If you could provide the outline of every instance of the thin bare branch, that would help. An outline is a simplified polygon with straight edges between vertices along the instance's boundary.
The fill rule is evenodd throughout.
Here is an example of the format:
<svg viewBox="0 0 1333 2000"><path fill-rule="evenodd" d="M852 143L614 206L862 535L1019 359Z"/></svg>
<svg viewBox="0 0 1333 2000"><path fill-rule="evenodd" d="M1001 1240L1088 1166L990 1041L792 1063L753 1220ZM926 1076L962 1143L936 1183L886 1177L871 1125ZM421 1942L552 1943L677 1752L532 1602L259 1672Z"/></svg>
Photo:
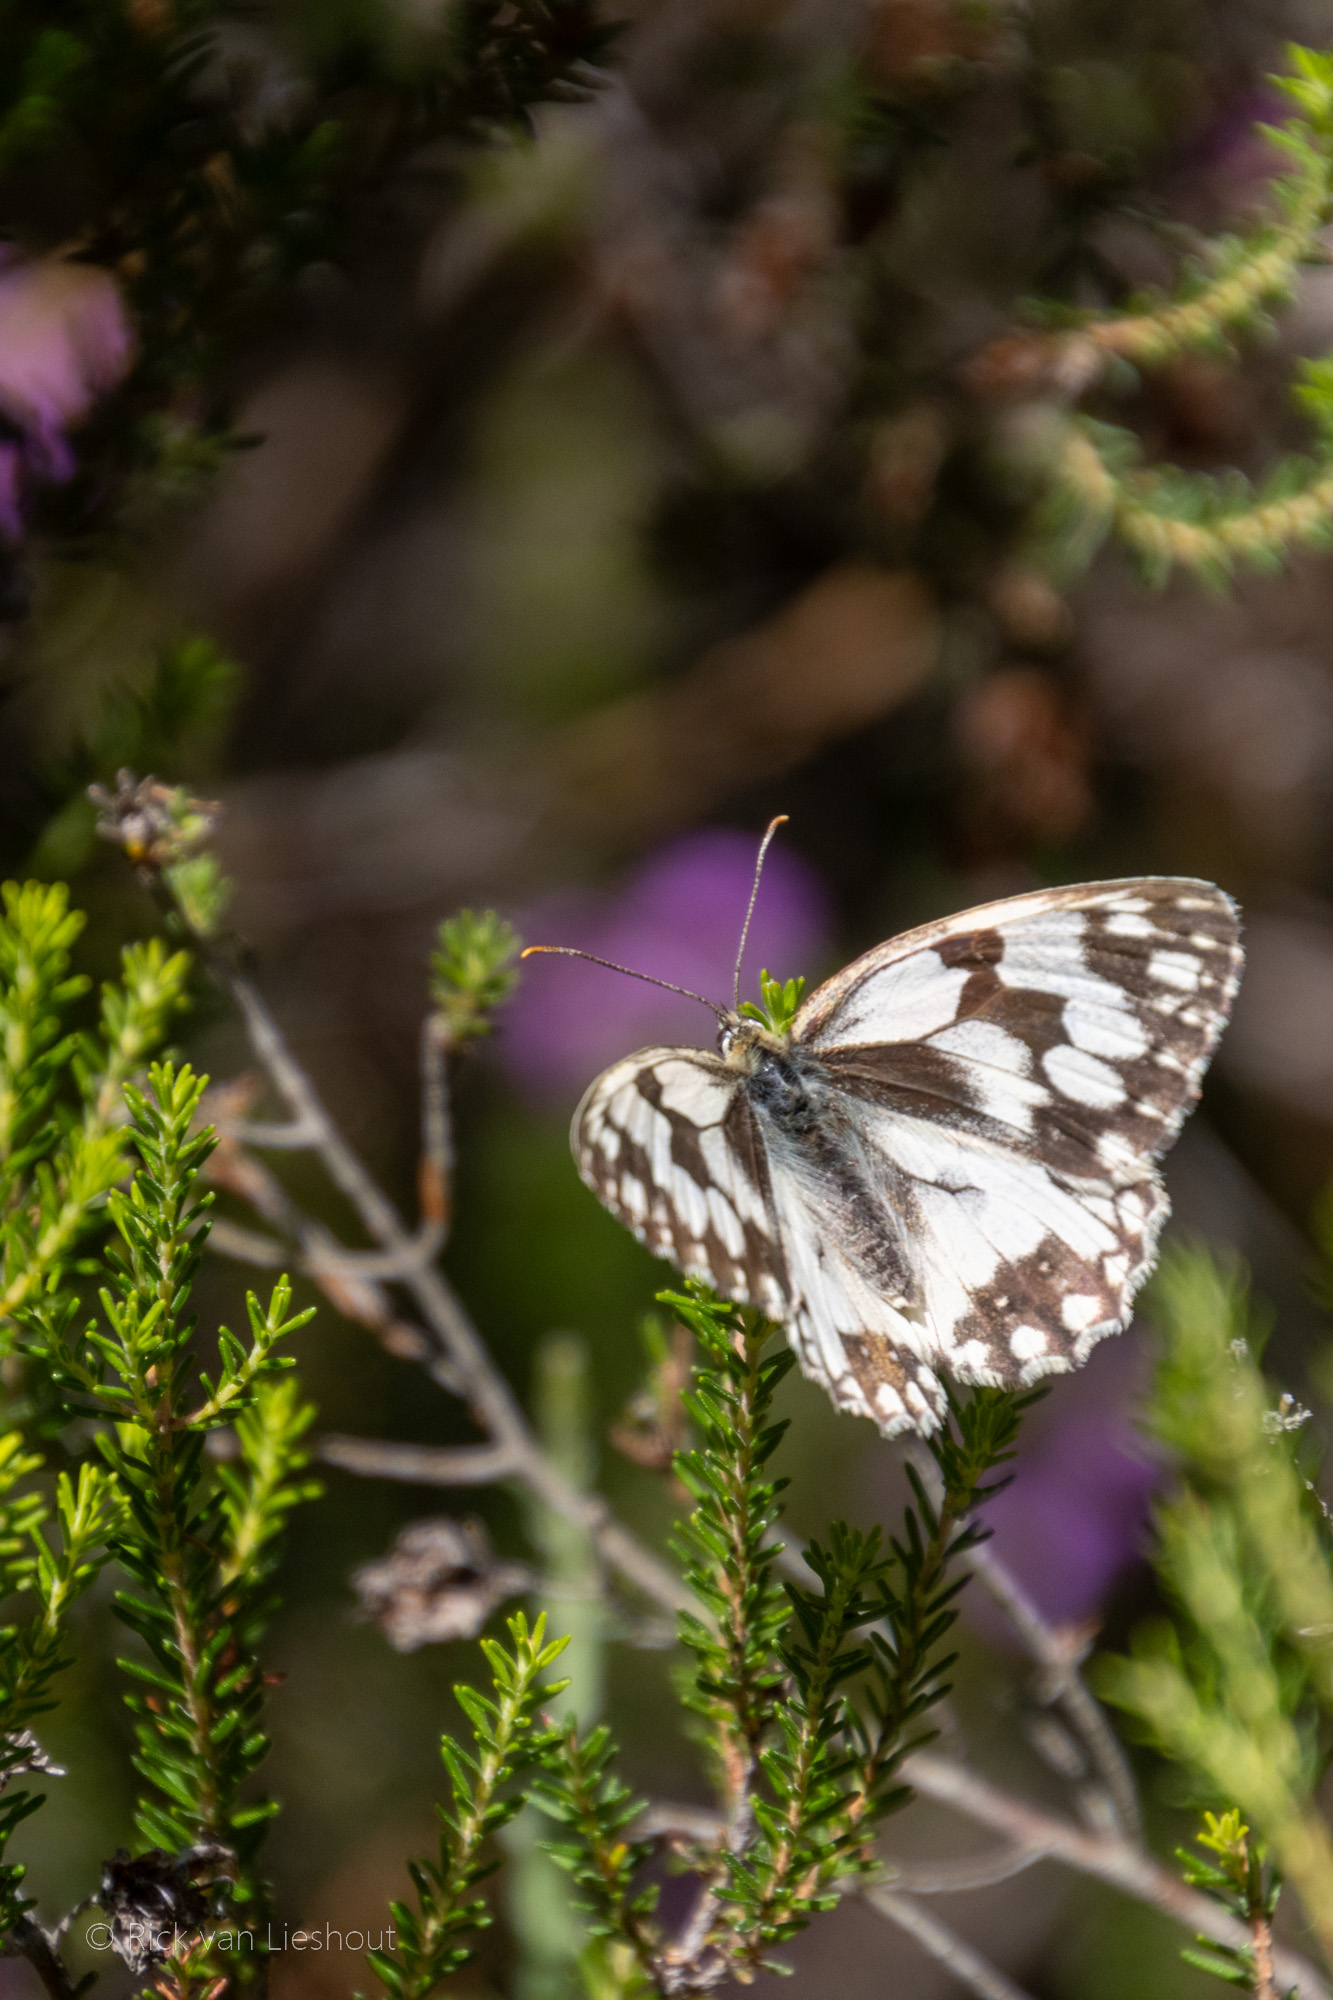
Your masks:
<svg viewBox="0 0 1333 2000"><path fill-rule="evenodd" d="M350 1202L370 1236L384 1248L398 1248L408 1237L397 1211L332 1121L307 1075L293 1057L274 1018L253 984L216 954L212 963L222 974L240 1010L253 1047L296 1122L311 1132L311 1148L317 1151L332 1179Z"/></svg>
<svg viewBox="0 0 1333 2000"><path fill-rule="evenodd" d="M658 1802L646 1807L634 1824L635 1836L647 1839L679 1840L692 1842L715 1842L725 1830L725 1816L714 1809L671 1802Z"/></svg>
<svg viewBox="0 0 1333 2000"><path fill-rule="evenodd" d="M887 1886L914 1895L953 1894L991 1886L1024 1872L1045 1857L1044 1852L1013 1842L1005 1842L974 1856L915 1864L883 1856Z"/></svg>
<svg viewBox="0 0 1333 2000"><path fill-rule="evenodd" d="M478 1426L535 1498L588 1533L603 1560L634 1587L667 1610L687 1609L693 1602L675 1574L614 1519L601 1497L581 1492L543 1453L514 1395L444 1274L416 1254L418 1241L338 1130L256 988L218 953L211 962L236 999L255 1051L295 1121L314 1134L312 1147L378 1247L400 1262L392 1274L412 1296L422 1319L421 1336L429 1345L423 1359L435 1378L466 1401ZM259 1188L265 1215L297 1237L306 1253L310 1272L337 1304L348 1291L361 1294L360 1310L350 1316L368 1319L370 1309L392 1316L375 1280L342 1265L343 1246L302 1216L276 1184ZM259 1177L267 1172L233 1146L232 1153Z"/></svg>
<svg viewBox="0 0 1333 2000"><path fill-rule="evenodd" d="M1072 1642L1069 1634L1053 1627L989 1544L983 1542L967 1552L963 1560L1000 1609L1043 1671L1042 1698L1060 1707L1083 1743L1101 1779L1117 1830L1127 1841L1142 1841L1142 1821L1133 1774L1124 1752L1104 1714L1078 1673L1083 1650ZM909 1445L907 1451L932 1498L938 1492L939 1472L927 1450Z"/></svg>
<svg viewBox="0 0 1333 2000"><path fill-rule="evenodd" d="M1034 1854L1058 1861L1159 1909L1192 1931L1234 1948L1251 1944L1250 1929L1200 1892L1193 1890L1140 1846L1118 1837L1097 1834L1012 1796L961 1763L932 1751L917 1751L903 1763L902 1778L916 1790L1005 1835ZM1303 2000L1333 2000L1326 1982L1309 1960L1287 1948L1274 1945L1274 1965L1285 1987L1296 1986Z"/></svg>
<svg viewBox="0 0 1333 2000"><path fill-rule="evenodd" d="M897 1889L876 1884L861 1891L864 1900L915 1940L924 1950L981 2000L1031 2000L1031 1996L926 1910Z"/></svg>
<svg viewBox="0 0 1333 2000"><path fill-rule="evenodd" d="M239 1144L265 1150L302 1150L313 1147L318 1135L313 1128L299 1121L259 1121L237 1120L229 1126L230 1134Z"/></svg>
<svg viewBox="0 0 1333 2000"><path fill-rule="evenodd" d="M1274 1975L1274 1957L1271 1927L1268 1917L1257 1913L1251 1920L1253 1965L1253 2000L1279 2000Z"/></svg>
<svg viewBox="0 0 1333 2000"><path fill-rule="evenodd" d="M29 1910L25 1911L16 1919L0 1957L24 1957L30 1964L51 2000L74 2000L75 1984L60 1955L57 1944L60 1933L47 1933Z"/></svg>
<svg viewBox="0 0 1333 2000"><path fill-rule="evenodd" d="M1080 1676L1078 1651L1042 1615L1019 1582L985 1542L969 1551L965 1559L978 1581L1004 1613L1046 1675L1046 1695L1060 1707L1086 1747L1105 1786L1121 1834L1135 1841L1142 1837L1142 1822L1134 1777L1127 1758L1104 1713Z"/></svg>
<svg viewBox="0 0 1333 2000"><path fill-rule="evenodd" d="M589 1504L589 1527L594 1543L603 1559L643 1594L671 1612L687 1610L698 1616L698 1607L674 1573L656 1559L632 1533L615 1520L604 1503L594 1497Z"/></svg>
<svg viewBox="0 0 1333 2000"><path fill-rule="evenodd" d="M247 1153L236 1139L239 1122L229 1116L226 1101L229 1085L209 1094L203 1109L215 1125L221 1142L204 1169L209 1180L244 1200L291 1241L286 1243L218 1217L213 1224L209 1244L217 1251L266 1268L295 1268L311 1278L343 1317L368 1327L391 1355L425 1365L435 1380L451 1394L464 1394L462 1380L424 1328L402 1318L383 1284L347 1259L342 1246L324 1226L302 1212L267 1166Z"/></svg>
<svg viewBox="0 0 1333 2000"><path fill-rule="evenodd" d="M448 1021L439 1013L431 1013L422 1025L420 1056L422 1100L422 1151L418 1171L418 1199L424 1226L438 1225L442 1247L452 1221L452 1195L455 1164L452 1113L449 1089L448 1063L452 1045Z"/></svg>
<svg viewBox="0 0 1333 2000"><path fill-rule="evenodd" d="M239 1262L270 1269L289 1268L293 1260L288 1246L260 1232L250 1230L223 1217L215 1217L210 1231L209 1248Z"/></svg>
<svg viewBox="0 0 1333 2000"><path fill-rule="evenodd" d="M403 1277L416 1264L434 1258L443 1246L443 1233L438 1223L411 1240L406 1251L349 1251L339 1247L293 1261L288 1245L220 1218L213 1223L214 1248L243 1261L266 1267L288 1267L295 1261L296 1267L317 1278L366 1278L392 1281Z"/></svg>
<svg viewBox="0 0 1333 2000"><path fill-rule="evenodd" d="M434 1261L444 1246L445 1234L442 1224L435 1222L425 1226L416 1234L406 1239L401 1247L377 1251L348 1250L342 1247L321 1250L317 1257L307 1260L312 1271L317 1267L321 1276L377 1279L391 1282L403 1279L417 1266Z"/></svg>
<svg viewBox="0 0 1333 2000"><path fill-rule="evenodd" d="M516 1476L516 1463L504 1450L491 1445L435 1447L332 1434L318 1441L317 1455L324 1462L363 1476L446 1487L498 1483Z"/></svg>

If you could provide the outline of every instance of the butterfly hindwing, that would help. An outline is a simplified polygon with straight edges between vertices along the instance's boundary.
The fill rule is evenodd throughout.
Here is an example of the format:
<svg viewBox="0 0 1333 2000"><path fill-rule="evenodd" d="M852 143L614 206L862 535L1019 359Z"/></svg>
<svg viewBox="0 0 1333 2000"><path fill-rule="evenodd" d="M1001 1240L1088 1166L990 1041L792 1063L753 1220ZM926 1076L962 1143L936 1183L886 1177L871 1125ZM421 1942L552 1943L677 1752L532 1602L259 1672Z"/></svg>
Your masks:
<svg viewBox="0 0 1333 2000"><path fill-rule="evenodd" d="M707 1051L653 1047L614 1064L593 1083L575 1113L571 1137L580 1175L606 1207L652 1250L741 1303L755 1304L774 1317L786 1317L786 1279L775 1233L766 1154L756 1121L733 1072Z"/></svg>
<svg viewBox="0 0 1333 2000"><path fill-rule="evenodd" d="M932 1430L945 1411L945 1391L929 1357L925 1324L901 1293L914 1284L908 1271L890 1281L882 1259L871 1262L859 1230L849 1229L845 1202L836 1186L809 1171L781 1144L776 1144L770 1168L775 1208L779 1218L789 1301L784 1315L804 1373L824 1386L839 1408L870 1417L889 1436L902 1429ZM882 1206L882 1233L891 1239L899 1237L900 1202L895 1210Z"/></svg>

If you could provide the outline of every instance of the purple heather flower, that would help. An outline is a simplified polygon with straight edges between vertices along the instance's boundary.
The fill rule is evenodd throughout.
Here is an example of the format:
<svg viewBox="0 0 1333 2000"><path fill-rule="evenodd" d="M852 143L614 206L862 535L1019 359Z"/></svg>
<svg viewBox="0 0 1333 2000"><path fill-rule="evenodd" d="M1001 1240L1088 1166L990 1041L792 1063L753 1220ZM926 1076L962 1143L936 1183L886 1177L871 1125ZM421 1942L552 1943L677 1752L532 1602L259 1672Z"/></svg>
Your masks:
<svg viewBox="0 0 1333 2000"><path fill-rule="evenodd" d="M1289 164L1261 128L1265 125L1281 127L1297 108L1285 94L1266 84L1248 87L1218 104L1206 124L1187 141L1177 154L1176 173L1205 190L1209 208L1228 214L1245 207L1261 194L1264 185Z"/></svg>
<svg viewBox="0 0 1333 2000"><path fill-rule="evenodd" d="M0 538L16 541L21 537L21 516L20 509L22 470L22 453L19 444L0 440Z"/></svg>
<svg viewBox="0 0 1333 2000"><path fill-rule="evenodd" d="M528 942L573 945L730 1005L735 955L753 876L757 842L751 834L716 828L680 838L646 858L614 894L570 892L553 896L523 914L519 927ZM507 1070L526 1094L552 1104L568 1104L606 1064L640 1047L660 1042L713 1046L714 1024L696 1002L586 963L553 957L529 961L521 987L507 1011L500 1045ZM765 968L778 977L816 973L830 936L829 899L809 864L779 844L769 850L748 943L741 998L757 997L758 971Z"/></svg>
<svg viewBox="0 0 1333 2000"><path fill-rule="evenodd" d="M25 479L57 482L71 477L75 462L67 432L86 416L96 400L120 382L132 360L134 336L115 279L104 269L53 257L23 260L0 246L0 415L18 436L0 442L0 536L16 542L22 535L21 499Z"/></svg>
<svg viewBox="0 0 1333 2000"><path fill-rule="evenodd" d="M1099 1345L1079 1375L1056 1379L1051 1397L1028 1418L1011 1485L984 1509L984 1519L993 1531L993 1551L1017 1577L1044 1615L1055 1624L1076 1624L1097 1616L1116 1580L1142 1554L1148 1502L1161 1475L1132 1427L1131 1406L1140 1387L1140 1358L1131 1341L1123 1337ZM1001 1633L980 1592L970 1591L969 1612L997 1636Z"/></svg>

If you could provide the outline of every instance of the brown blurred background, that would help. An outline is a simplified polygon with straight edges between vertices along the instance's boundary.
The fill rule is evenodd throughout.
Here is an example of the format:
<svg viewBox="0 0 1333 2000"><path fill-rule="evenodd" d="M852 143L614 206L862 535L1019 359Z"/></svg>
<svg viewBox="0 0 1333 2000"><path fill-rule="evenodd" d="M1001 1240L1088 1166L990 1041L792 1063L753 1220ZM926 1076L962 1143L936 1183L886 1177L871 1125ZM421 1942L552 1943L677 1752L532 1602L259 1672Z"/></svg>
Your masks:
<svg viewBox="0 0 1333 2000"><path fill-rule="evenodd" d="M241 668L231 714L172 769L224 802L221 847L260 984L359 1150L410 1208L418 1138L416 1039L433 928L455 906L496 904L533 940L590 944L665 976L724 990L757 831L786 811L751 967L814 978L911 923L1036 884L1156 871L1212 876L1245 905L1250 964L1235 1023L1170 1174L1179 1222L1241 1252L1281 1311L1273 1365L1298 1394L1316 1319L1306 1294L1313 1214L1333 1167L1333 566L1313 556L1212 598L1186 578L1150 594L1112 547L1062 594L1024 550L1022 457L1044 411L986 403L964 369L1034 295L1099 309L1171 271L1198 231L1242 224L1260 209L1274 156L1254 135L1285 40L1329 41L1327 0L657 0L631 7L607 76L587 102L542 109L533 139L484 150L442 190L412 181L340 262L314 266L234 368L238 428L253 437L205 499L117 564L28 552L33 612L7 627L0 805L8 868L75 873L96 964L153 914L60 789L105 690L144 684L155 648L180 630L207 631ZM709 1041L709 1022L641 988L548 961L529 968L506 1027L459 1078L460 1170L450 1269L520 1394L551 1328L586 1341L600 1475L628 1519L660 1536L676 1498L605 1441L643 1366L635 1328L663 1274L581 1190L565 1147L567 1115L598 1064L660 1034ZM383 1551L400 1522L455 1501L336 1474L296 1523L274 1663L277 1906L289 1921L380 1925L443 1784L434 1746L473 1648L397 1653L353 1617L348 1571ZM1151 1475L1129 1438L1145 1337L1136 1331L1042 1407L1006 1546L1056 1618L1097 1618L1119 1640L1151 1600L1138 1554ZM1193 1990L1169 1926L1045 1867L939 1909L1042 2000L1124 2000ZM1333 275L1313 266L1271 340L1132 384L1115 409L1156 458L1257 472L1303 439L1286 392L1294 359L1333 346ZM26 1849L52 1903L72 1901L128 1827L130 1785L104 1605L89 1614L103 1670L82 1667L50 1734L69 1771ZM440 1441L467 1435L455 1404L323 1305L299 1351L324 1429ZM799 1382L788 1391L793 1524L808 1534L837 1510L881 1518L902 1499L894 1451ZM865 1908L848 1907L796 1947L796 1996L945 1996L949 1978ZM608 1643L605 1695L636 1784L654 1797L702 1798L698 1768L667 1700L670 1654ZM985 1767L1040 1790L1023 1669L996 1628L974 1619L960 1673L958 1714ZM469 1993L560 1993L520 1914L491 1933ZM249 1066L236 1023L205 988L182 1042L217 1077ZM281 1959L279 2000L323 2000L365 1981L354 1959ZM885 1836L899 1853L954 1851L981 1838L921 1806ZM529 1529L506 1495L462 1496L512 1555ZM203 1311L236 1321L246 1274L214 1262ZM302 1197L345 1224L312 1180ZM1177 1801L1153 1797L1164 1840Z"/></svg>

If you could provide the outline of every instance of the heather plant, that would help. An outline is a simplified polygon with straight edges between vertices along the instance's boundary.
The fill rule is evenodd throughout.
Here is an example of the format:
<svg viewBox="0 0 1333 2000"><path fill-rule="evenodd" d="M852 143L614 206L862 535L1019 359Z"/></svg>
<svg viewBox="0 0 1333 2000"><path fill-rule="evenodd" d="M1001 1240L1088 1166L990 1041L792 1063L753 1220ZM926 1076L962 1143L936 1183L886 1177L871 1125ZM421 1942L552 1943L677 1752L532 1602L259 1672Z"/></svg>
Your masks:
<svg viewBox="0 0 1333 2000"><path fill-rule="evenodd" d="M1321 237L1333 203L1333 55L1294 45L1288 50L1289 72L1270 79L1293 112L1281 125L1259 128L1285 166L1270 188L1270 213L1246 233L1202 243L1184 264L1177 287L1170 295L1136 295L1115 313L1094 317L1051 305L1037 311L1047 324L1043 332L1017 336L980 355L974 365L979 381L1024 383L1069 405L1099 389L1113 397L1185 355L1232 355L1237 341L1270 333L1272 310L1291 302L1302 268L1322 258ZM1069 579L1087 565L1108 533L1122 540L1149 582L1161 584L1178 565L1213 587L1225 584L1238 564L1273 571L1299 547L1326 548L1333 534L1333 486L1327 441L1333 432L1333 362L1322 358L1300 362L1293 395L1315 436L1313 452L1283 460L1257 488L1239 474L1186 473L1168 464L1148 465L1136 434L1101 417L1075 416L1058 423L1037 449L1048 491L1034 513L1034 549L1055 574Z"/></svg>
<svg viewBox="0 0 1333 2000"><path fill-rule="evenodd" d="M401 208L405 195L424 147L483 145L504 129L523 128L536 101L579 90L608 40L586 0L515 10L475 0L415 29L386 8L305 21L298 10L240 9L206 0L175 4L68 3L8 6L0 23L0 238L28 260L0 281L21 288L8 342L0 335L0 405L18 433L0 449L0 538L17 539L24 515L39 511L65 538L137 535L161 509L196 495L240 440L232 423L224 384L242 338L255 333L301 273L345 255L372 204ZM75 460L65 433L101 394L104 403Z"/></svg>
<svg viewBox="0 0 1333 2000"><path fill-rule="evenodd" d="M412 1894L394 1902L370 1966L388 1993L419 2000L469 1964L498 1909L485 1885L506 1857L530 1895L538 1851L569 1875L579 1918L555 1975L593 1995L714 1992L781 1966L784 1945L849 1894L862 1897L982 1995L1001 1977L929 1909L932 1891L992 1880L986 1861L930 1871L894 1857L885 1837L919 1794L1005 1834L1005 1873L1051 1856L1167 1910L1197 1935L1191 1961L1260 1995L1327 1990L1273 1924L1285 1880L1324 1946L1330 1840L1315 1799L1333 1573L1300 1407L1266 1388L1243 1286L1200 1252L1170 1258L1153 1297L1163 1351L1145 1416L1174 1469L1157 1528L1170 1616L1095 1667L1095 1682L1206 1811L1177 1872L1144 1845L1133 1774L1071 1651L987 1547L984 1503L1006 1480L1027 1397L985 1387L951 1399L947 1422L905 1461L913 1498L895 1532L838 1522L802 1548L783 1525L785 1423L773 1403L793 1362L772 1324L693 1283L658 1300L690 1347L653 1328L635 1454L643 1468L669 1468L689 1497L666 1560L630 1534L588 1484L575 1349L552 1354L541 1420L530 1424L435 1261L451 1222L453 1069L512 991L517 939L492 913L451 918L432 961L424 1035L422 1221L408 1230L332 1124L219 925L178 870L206 838L189 795L126 780L101 813L215 980L230 988L290 1121L266 1122L174 1061L144 1062L182 992L186 964L151 945L127 953L127 984L104 997L102 1039L56 1036L57 1010L78 997L67 964L74 931L61 891L12 891L12 988L39 963L47 1025L16 1050L30 1189L60 1180L93 1098L115 1089L108 1158L66 1249L11 1306L11 1433L3 1447L6 1582L33 1611L5 1631L5 1838L41 1803L25 1781L49 1765L34 1729L69 1646L68 1604L109 1563L123 1578L113 1605L134 1638L122 1662L141 1781L136 1850L120 1849L92 1885L116 1950L161 1993L217 1992L260 1976L269 1905L262 1846L278 1806L263 1790L265 1637L289 1511L317 1498L312 1455L364 1475L510 1485L527 1495L537 1567L498 1561L477 1523L420 1522L364 1582L366 1610L400 1649L481 1632L506 1597L534 1590L549 1614L514 1613L481 1647L490 1682L454 1690L471 1734L441 1738L446 1793L437 1852L405 1863ZM201 1342L189 1296L210 1231L224 1253L261 1263L291 1250L325 1294L483 1413L483 1443L437 1448L312 1435L282 1344L300 1323L286 1279L248 1307L248 1334ZM1071 1818L1003 1790L939 1735L951 1678L958 1594L969 1581L1000 1604L1041 1669L1033 1694L1083 1814ZM680 1706L715 1798L708 1810L640 1799L587 1683L612 1632L660 1644L662 1613L677 1624ZM375 1248L343 1246L305 1216L256 1155L291 1148L292 1125L354 1204ZM57 1994L70 1992L61 1925L40 1922L18 1865L7 1865L7 1940ZM660 1898L663 1864L692 1877L686 1916L667 1919ZM245 1193L258 1228L211 1217L215 1190ZM31 1438L69 1460L48 1502ZM769 1013L786 1008L798 985L765 980ZM44 1241L11 1203L25 1256ZM549 1622L565 1606L577 1645ZM567 1659L584 1688L551 1677Z"/></svg>
<svg viewBox="0 0 1333 2000"><path fill-rule="evenodd" d="M215 1197L201 1182L217 1138L198 1122L204 1083L186 1066L141 1060L181 996L187 961L152 944L126 953L126 988L105 993L102 1038L58 1037L58 1011L79 993L66 962L76 928L62 892L33 886L7 894L12 1120L8 1322L23 1389L3 1451L6 1583L40 1608L5 1634L5 1837L42 1801L12 1782L48 1764L32 1731L60 1667L67 1604L110 1562L125 1576L113 1608L140 1644L122 1659L143 1789L135 1820L142 1851L109 1857L96 1896L125 1962L181 1996L256 1976L254 1938L268 1911L259 1847L276 1806L254 1783L266 1751L262 1644L285 1516L319 1491L307 1476L309 1422L279 1343L304 1322L283 1279L265 1306L250 1296L248 1339L218 1329L216 1365L204 1367L190 1300ZM699 1344L686 1406L699 1442L674 1462L697 1504L679 1531L681 1639L693 1662L684 1701L699 1717L722 1803L718 1834L681 1851L700 1878L697 1909L680 1938L655 1920L656 1889L639 1878L654 1843L633 1833L643 1809L619 1773L611 1730L552 1719L562 1686L548 1676L566 1641L513 1617L509 1645L485 1642L491 1692L457 1691L475 1742L441 1744L452 1796L437 1859L410 1865L418 1900L393 1907L395 1945L371 1960L391 1993L421 1996L462 1965L492 1912L476 1890L494 1865L489 1842L529 1798L553 1825L549 1851L573 1876L592 1938L657 1992L686 1992L749 1976L874 1863L874 1827L909 1798L899 1767L931 1734L926 1716L944 1695L960 1562L983 1533L974 1513L1012 1449L1022 1399L977 1390L930 1447L941 1493L931 1499L920 1479L899 1540L834 1524L825 1544L806 1548L798 1582L778 1578L782 1481L771 1469L785 1430L771 1403L793 1356L772 1351L777 1328L694 1287L661 1299ZM494 916L463 914L445 926L433 965L431 1041L452 1049L476 1037L509 989L516 939ZM199 833L189 800L158 786L118 815L122 838L209 949L172 840L192 847ZM68 1988L56 1932L43 1930L10 1865L4 1936L57 1991ZM58 1483L53 1517L32 1482L41 1460L24 1445L30 1428L82 1458ZM99 1255L72 1256L76 1242L103 1215L112 1230Z"/></svg>
<svg viewBox="0 0 1333 2000"><path fill-rule="evenodd" d="M1129 1714L1137 1731L1174 1765L1206 1810L1198 1842L1208 1852L1182 1855L1187 1877L1232 1910L1251 1936L1226 1959L1206 1953L1210 1968L1260 1994L1275 1993L1270 1926L1282 1883L1290 1886L1327 1958L1333 1945L1333 1837L1318 1799L1330 1700L1329 1651L1333 1635L1333 1542L1308 1439L1311 1414L1288 1393L1275 1394L1260 1369L1266 1329L1240 1272L1199 1251L1178 1251L1167 1260L1154 1285L1153 1309L1163 1345L1145 1421L1171 1456L1174 1483L1157 1512L1155 1560L1171 1613L1142 1629L1129 1656L1101 1659L1096 1682L1105 1697Z"/></svg>
<svg viewBox="0 0 1333 2000"><path fill-rule="evenodd" d="M67 1015L87 984L68 968L80 922L59 886L7 886L0 955L5 1031L5 1341L9 1371L3 1458L5 1591L26 1608L3 1633L3 1841L43 1802L15 1781L52 1768L33 1730L67 1661L69 1607L113 1557L124 1579L114 1609L141 1644L122 1661L144 1787L136 1818L146 1855L111 1859L99 1893L128 1962L141 1966L172 1955L180 1992L210 1978L210 1943L162 1953L144 1941L226 1907L252 1925L264 1899L253 1861L271 1806L241 1792L266 1750L257 1646L270 1607L269 1582L285 1513L315 1489L300 1477L309 1418L274 1346L309 1314L289 1315L290 1288L280 1283L266 1309L250 1299L248 1343L220 1330L216 1375L196 1370L189 1299L213 1197L195 1188L211 1139L192 1130L203 1085L187 1068L152 1064L142 1092L133 1080L183 1000L189 958L153 942L126 950L122 983L104 988L97 1029L70 1028ZM5 1930L11 1949L25 1949L49 1983L65 1977L21 1887L23 1867L5 1863ZM50 1499L33 1480L43 1462L34 1438L65 1459ZM233 1460L213 1468L204 1456L207 1436L225 1424L234 1443ZM111 1220L115 1243L95 1255L92 1235Z"/></svg>
<svg viewBox="0 0 1333 2000"><path fill-rule="evenodd" d="M535 106L598 93L614 66L619 29L583 0L511 9L476 0L416 20L368 3L317 26L295 7L239 13L212 0L137 6L10 7L0 31L0 235L11 261L0 277L0 541L14 546L35 529L65 548L125 553L168 508L199 496L233 452L258 442L237 432L231 383L237 358L304 281L318 283L365 251L372 217L403 243L412 239L421 192L446 200L458 192L462 157L530 129ZM1179 565L1215 585L1241 564L1273 569L1298 547L1326 545L1330 513L1328 361L1302 362L1294 394L1315 436L1311 453L1282 461L1261 485L1144 462L1136 434L1108 420L1116 397L1186 355L1234 353L1237 341L1262 336L1319 250L1330 207L1333 58L1295 43L1274 83L1292 114L1262 133L1282 161L1262 217L1244 230L1196 240L1174 287L1090 313L1055 290L1028 303L1029 327L982 349L968 367L969 386L986 401L1032 403L1047 414L1018 450L1003 419L995 435L1015 486L1026 490L1010 552L1068 582L1114 534L1155 580ZM851 204L856 175L929 152L930 120L875 82L864 56L849 63L835 128ZM1025 66L1034 102L1044 88L1039 34L1002 54L994 20L981 39L1000 66ZM1103 399L1094 415L1076 411L1094 393Z"/></svg>

